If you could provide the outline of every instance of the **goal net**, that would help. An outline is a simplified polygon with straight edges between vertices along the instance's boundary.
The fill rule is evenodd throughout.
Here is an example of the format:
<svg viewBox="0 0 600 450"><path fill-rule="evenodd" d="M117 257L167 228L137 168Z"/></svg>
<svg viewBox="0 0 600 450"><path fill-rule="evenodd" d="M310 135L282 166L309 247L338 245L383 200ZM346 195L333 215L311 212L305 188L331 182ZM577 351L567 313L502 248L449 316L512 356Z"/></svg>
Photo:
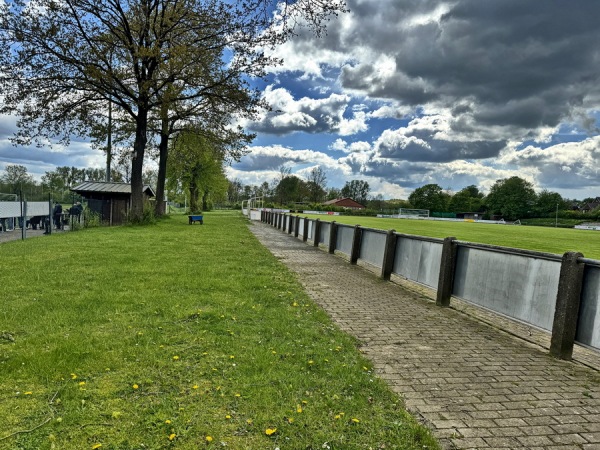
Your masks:
<svg viewBox="0 0 600 450"><path fill-rule="evenodd" d="M399 211L399 217L402 218L410 218L429 217L429 210L425 209L410 209L400 208Z"/></svg>
<svg viewBox="0 0 600 450"><path fill-rule="evenodd" d="M18 200L18 196L16 194L0 193L0 201L16 201Z"/></svg>

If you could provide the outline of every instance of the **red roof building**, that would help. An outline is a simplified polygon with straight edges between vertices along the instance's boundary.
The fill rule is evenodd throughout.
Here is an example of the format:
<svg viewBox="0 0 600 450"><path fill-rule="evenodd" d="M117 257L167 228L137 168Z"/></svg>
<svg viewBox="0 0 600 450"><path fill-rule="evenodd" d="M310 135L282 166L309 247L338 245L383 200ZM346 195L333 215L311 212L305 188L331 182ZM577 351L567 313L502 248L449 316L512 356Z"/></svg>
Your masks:
<svg viewBox="0 0 600 450"><path fill-rule="evenodd" d="M339 207L349 209L366 209L366 207L350 198L337 198L339 199L330 200L322 204L327 205Z"/></svg>

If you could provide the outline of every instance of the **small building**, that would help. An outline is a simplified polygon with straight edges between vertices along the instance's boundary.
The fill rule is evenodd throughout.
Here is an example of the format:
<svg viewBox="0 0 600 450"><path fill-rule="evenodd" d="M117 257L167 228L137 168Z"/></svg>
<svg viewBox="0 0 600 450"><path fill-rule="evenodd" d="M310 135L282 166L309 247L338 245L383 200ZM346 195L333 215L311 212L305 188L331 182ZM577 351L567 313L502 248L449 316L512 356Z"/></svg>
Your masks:
<svg viewBox="0 0 600 450"><path fill-rule="evenodd" d="M360 210L361 209L366 209L366 207L350 198L337 198L339 199L330 200L323 203L323 205L334 206L343 208L348 209Z"/></svg>
<svg viewBox="0 0 600 450"><path fill-rule="evenodd" d="M131 209L131 186L129 183L113 182L106 182L86 181L72 188L71 191L81 195L86 202L89 209L93 212L99 215L101 222L111 225L119 225L125 223ZM151 187L147 185L143 188L144 201L155 197L155 193Z"/></svg>

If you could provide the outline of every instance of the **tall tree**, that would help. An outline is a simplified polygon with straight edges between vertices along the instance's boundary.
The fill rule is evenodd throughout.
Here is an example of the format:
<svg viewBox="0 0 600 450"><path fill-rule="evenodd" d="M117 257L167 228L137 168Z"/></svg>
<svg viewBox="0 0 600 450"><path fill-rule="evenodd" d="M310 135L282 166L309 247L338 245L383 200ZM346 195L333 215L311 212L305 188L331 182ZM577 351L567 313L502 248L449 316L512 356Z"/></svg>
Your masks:
<svg viewBox="0 0 600 450"><path fill-rule="evenodd" d="M0 43L6 51L0 52L0 88L4 100L0 113L20 115L17 139L60 137L66 141L71 134L86 135L89 122L95 111L105 109L109 101L130 117L135 129L131 163L132 217L141 218L143 208L142 175L152 113L164 120L164 105L192 104L199 99L208 99L208 105L235 104L238 100L222 87L235 79L251 99L239 112L251 116L259 98L242 77L264 76L266 67L278 63L277 59L265 55L264 48L280 44L289 38L298 24L305 21L319 35L327 19L346 9L343 0L249 0L241 2L225 0L15 0L0 4ZM223 55L216 67L204 68L206 54L215 52ZM205 68L213 79L209 82L199 76Z"/></svg>
<svg viewBox="0 0 600 450"><path fill-rule="evenodd" d="M485 202L488 209L492 214L500 214L505 218L511 220L527 217L532 213L536 198L536 194L531 183L517 176L513 176L512 178L497 180L490 190Z"/></svg>
<svg viewBox="0 0 600 450"><path fill-rule="evenodd" d="M0 177L0 181L9 188L11 194L18 194L20 190L30 185L34 184L34 179L28 172L26 167L21 165L7 165L4 170L4 173Z"/></svg>
<svg viewBox="0 0 600 450"><path fill-rule="evenodd" d="M202 201L202 208L207 209L208 201L211 194L226 194L228 185L223 171L225 150L216 143L209 141L198 132L181 132L172 142L171 155L168 171L169 175L168 183L170 188L174 189L179 185L188 192L190 209L193 213L200 210L199 202Z"/></svg>
<svg viewBox="0 0 600 450"><path fill-rule="evenodd" d="M325 172L321 166L315 166L309 173L307 180L307 185L309 192L310 197L310 201L316 203L322 201L326 193L326 182L327 180Z"/></svg>
<svg viewBox="0 0 600 450"><path fill-rule="evenodd" d="M408 199L410 203L414 208L423 209L427 209L433 212L443 212L447 211L449 199L449 195L437 184L428 184L421 187L417 188L409 195Z"/></svg>
<svg viewBox="0 0 600 450"><path fill-rule="evenodd" d="M368 182L361 180L353 180L349 182L346 182L344 186L341 190L341 195L344 197L348 197L362 204L366 203L370 190Z"/></svg>
<svg viewBox="0 0 600 450"><path fill-rule="evenodd" d="M460 190L451 197L448 209L453 212L479 212L483 207L483 200L484 196L475 185L470 185Z"/></svg>

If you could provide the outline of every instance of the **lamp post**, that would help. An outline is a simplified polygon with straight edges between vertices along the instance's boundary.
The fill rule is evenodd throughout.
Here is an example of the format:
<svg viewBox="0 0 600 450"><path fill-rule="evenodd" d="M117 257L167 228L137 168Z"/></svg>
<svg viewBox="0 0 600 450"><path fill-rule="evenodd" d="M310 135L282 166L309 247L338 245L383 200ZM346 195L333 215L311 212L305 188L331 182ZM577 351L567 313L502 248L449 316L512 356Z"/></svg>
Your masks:
<svg viewBox="0 0 600 450"><path fill-rule="evenodd" d="M559 205L557 202L556 206L556 210L555 223L555 228L557 227L558 215L558 209Z"/></svg>

